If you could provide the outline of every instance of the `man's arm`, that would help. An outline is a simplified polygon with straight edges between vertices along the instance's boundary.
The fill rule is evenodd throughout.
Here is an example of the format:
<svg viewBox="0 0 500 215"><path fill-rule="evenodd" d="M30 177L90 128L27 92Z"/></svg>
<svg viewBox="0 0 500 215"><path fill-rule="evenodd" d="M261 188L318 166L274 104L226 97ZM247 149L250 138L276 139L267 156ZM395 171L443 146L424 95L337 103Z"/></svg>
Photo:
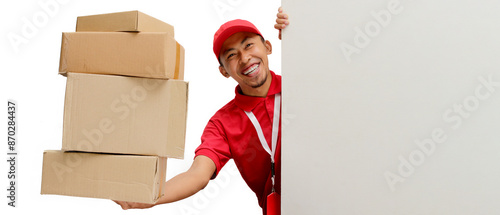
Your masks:
<svg viewBox="0 0 500 215"><path fill-rule="evenodd" d="M134 208L148 208L152 207L156 205L174 202L188 197L196 193L206 187L208 183L213 175L216 169L214 162L209 158L205 156L201 155L195 158L194 161L189 170L174 177L166 182L165 183L164 192L164 196L162 196L156 204L151 204L128 202L114 201L121 206L123 210Z"/></svg>

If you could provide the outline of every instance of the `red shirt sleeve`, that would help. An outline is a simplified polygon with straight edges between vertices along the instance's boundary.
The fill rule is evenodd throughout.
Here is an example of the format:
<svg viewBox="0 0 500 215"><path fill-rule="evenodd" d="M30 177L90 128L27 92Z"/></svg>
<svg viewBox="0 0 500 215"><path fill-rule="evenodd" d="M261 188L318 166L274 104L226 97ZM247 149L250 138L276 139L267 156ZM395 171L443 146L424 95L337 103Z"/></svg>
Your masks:
<svg viewBox="0 0 500 215"><path fill-rule="evenodd" d="M230 149L225 132L220 122L215 120L211 119L206 126L201 138L201 143L199 147L195 151L195 157L201 155L207 156L214 162L216 166L216 170L211 178L213 179L217 176L222 168L231 158L231 154Z"/></svg>

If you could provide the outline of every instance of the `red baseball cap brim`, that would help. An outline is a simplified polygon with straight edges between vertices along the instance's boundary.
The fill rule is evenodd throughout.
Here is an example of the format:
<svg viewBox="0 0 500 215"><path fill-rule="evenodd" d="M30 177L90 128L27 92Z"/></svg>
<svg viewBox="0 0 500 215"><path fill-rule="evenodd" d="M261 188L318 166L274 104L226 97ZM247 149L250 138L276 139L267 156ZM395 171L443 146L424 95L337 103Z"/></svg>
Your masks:
<svg viewBox="0 0 500 215"><path fill-rule="evenodd" d="M262 35L258 29L250 22L245 20L237 19L236 20L232 20L227 22L220 26L220 27L214 35L213 46L213 51L219 61L219 59L220 53L222 46L226 39L227 39L234 34L240 32L249 32L257 34L261 36L263 36Z"/></svg>

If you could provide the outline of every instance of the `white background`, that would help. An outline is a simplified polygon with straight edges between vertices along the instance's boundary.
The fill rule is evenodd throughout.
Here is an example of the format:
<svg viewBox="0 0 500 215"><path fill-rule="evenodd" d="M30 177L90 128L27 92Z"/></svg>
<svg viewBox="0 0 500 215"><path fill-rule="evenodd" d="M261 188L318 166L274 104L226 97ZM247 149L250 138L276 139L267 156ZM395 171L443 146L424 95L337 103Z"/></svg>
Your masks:
<svg viewBox="0 0 500 215"><path fill-rule="evenodd" d="M290 17L291 24L284 33L282 47L283 60L282 201L283 214L400 215L443 215L500 214L499 194L500 190L500 63L500 5L499 1L439 0L344 0L328 1L316 0L304 1L284 0L283 5ZM386 174L399 177L401 181L387 180ZM353 53L340 49L348 46Z"/></svg>
<svg viewBox="0 0 500 215"><path fill-rule="evenodd" d="M212 51L213 34L223 22L238 18L247 19L253 22L273 45L273 53L270 57L270 68L280 75L280 42L277 37L277 32L273 27L280 1L274 0L200 0L188 1L174 0L111 1L97 0L75 1L37 0L33 1L6 1L2 3L0 38L1 48L1 92L0 100L4 104L0 130L5 140L7 135L6 121L7 99L13 99L17 104L17 173L17 192L16 209L7 206L7 147L6 141L1 141L3 155L0 164L0 185L1 207L2 214L16 214L24 212L32 212L60 214L116 214L120 213L133 214L259 214L261 210L254 195L244 182L232 162L223 169L219 178L209 184L205 190L190 198L173 204L157 206L151 209L122 211L120 207L109 200L51 195L40 195L41 170L43 150L60 149L62 136L62 125L65 85L66 81L64 77L57 74L58 70L62 32L74 32L77 16L136 10L140 11L173 25L175 29L175 38L186 49L185 62L185 80L189 82L189 101L186 144L184 160L169 159L167 178L172 177L188 168L192 162L195 148L200 144L200 137L208 119L221 107L234 97L235 82L220 75L217 62ZM25 38L21 44L14 44L10 39L13 35ZM23 31L26 25L35 25L36 31ZM42 5L53 3L47 11Z"/></svg>

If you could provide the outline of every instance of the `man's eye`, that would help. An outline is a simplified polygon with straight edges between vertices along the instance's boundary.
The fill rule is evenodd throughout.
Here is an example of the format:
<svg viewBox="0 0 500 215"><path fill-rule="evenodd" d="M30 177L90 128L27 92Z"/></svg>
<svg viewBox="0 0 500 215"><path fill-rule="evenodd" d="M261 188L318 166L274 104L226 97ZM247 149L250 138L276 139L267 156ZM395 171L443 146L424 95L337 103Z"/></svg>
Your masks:
<svg viewBox="0 0 500 215"><path fill-rule="evenodd" d="M236 55L233 53L232 53L228 55L227 58L228 59L229 59L234 56Z"/></svg>
<svg viewBox="0 0 500 215"><path fill-rule="evenodd" d="M254 44L252 43L248 43L246 46L246 48L248 48L252 46Z"/></svg>

